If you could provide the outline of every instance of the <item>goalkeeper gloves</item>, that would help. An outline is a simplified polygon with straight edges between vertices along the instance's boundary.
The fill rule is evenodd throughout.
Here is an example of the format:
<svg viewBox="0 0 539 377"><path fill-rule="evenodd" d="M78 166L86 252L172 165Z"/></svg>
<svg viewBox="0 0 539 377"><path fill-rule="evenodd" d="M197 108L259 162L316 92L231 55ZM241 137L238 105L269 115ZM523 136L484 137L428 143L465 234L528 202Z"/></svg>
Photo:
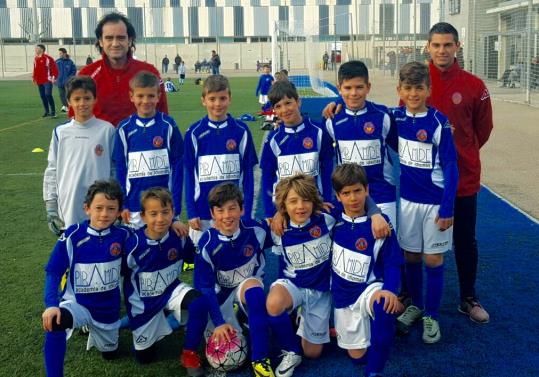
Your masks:
<svg viewBox="0 0 539 377"><path fill-rule="evenodd" d="M59 217L58 210L58 205L56 200L45 200L47 218L48 226L51 232L57 236L59 236L63 233L65 225L61 218Z"/></svg>

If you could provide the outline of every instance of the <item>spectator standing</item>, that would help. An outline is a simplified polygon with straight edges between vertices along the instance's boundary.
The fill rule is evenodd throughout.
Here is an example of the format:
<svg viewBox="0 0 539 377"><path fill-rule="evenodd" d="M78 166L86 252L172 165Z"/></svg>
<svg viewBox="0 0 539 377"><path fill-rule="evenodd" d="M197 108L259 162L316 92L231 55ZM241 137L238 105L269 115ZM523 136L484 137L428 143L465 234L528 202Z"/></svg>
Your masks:
<svg viewBox="0 0 539 377"><path fill-rule="evenodd" d="M54 118L56 117L55 105L52 93L52 87L58 76L58 69L56 63L53 58L45 53L46 49L42 43L35 46L35 54L33 74L32 77L34 82L38 87L39 92L43 105L45 111L42 117L50 116Z"/></svg>
<svg viewBox="0 0 539 377"><path fill-rule="evenodd" d="M59 48L59 59L55 60L58 68L58 78L56 83L58 87L59 93L60 98L62 103L61 112L67 112L68 106L68 102L67 102L65 85L69 78L75 75L77 70L74 62L70 58L65 48Z"/></svg>
<svg viewBox="0 0 539 377"><path fill-rule="evenodd" d="M211 68L212 70L212 74L220 74L220 69L221 61L219 56L214 49L211 51L212 55L210 61Z"/></svg>
<svg viewBox="0 0 539 377"><path fill-rule="evenodd" d="M394 77L395 72L396 68L397 58L396 54L394 51L390 51L387 55L388 59L388 66L390 70L391 76Z"/></svg>
<svg viewBox="0 0 539 377"><path fill-rule="evenodd" d="M166 53L162 61L162 71L165 75L168 71L168 68L170 61Z"/></svg>
<svg viewBox="0 0 539 377"><path fill-rule="evenodd" d="M323 70L327 70L328 68L329 56L327 52L326 51L323 55L322 59L323 61Z"/></svg>
<svg viewBox="0 0 539 377"><path fill-rule="evenodd" d="M93 59L89 53L88 56L86 60L86 65L92 64L93 63Z"/></svg>
<svg viewBox="0 0 539 377"><path fill-rule="evenodd" d="M178 73L178 68L182 60L180 56L179 55L178 53L174 59L174 67L175 73Z"/></svg>

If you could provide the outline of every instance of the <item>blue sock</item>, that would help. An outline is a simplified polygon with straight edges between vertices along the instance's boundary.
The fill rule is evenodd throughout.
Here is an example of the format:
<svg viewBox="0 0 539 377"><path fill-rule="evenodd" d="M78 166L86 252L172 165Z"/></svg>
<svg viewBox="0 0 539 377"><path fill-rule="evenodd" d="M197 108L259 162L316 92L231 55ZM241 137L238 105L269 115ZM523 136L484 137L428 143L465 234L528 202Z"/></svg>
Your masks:
<svg viewBox="0 0 539 377"><path fill-rule="evenodd" d="M188 311L189 314L186 326L184 343L183 347L188 350L197 351L198 348L203 338L208 319L209 303L206 296L199 296L189 304Z"/></svg>
<svg viewBox="0 0 539 377"><path fill-rule="evenodd" d="M266 308L266 300L264 292L261 287L253 287L245 290L245 299L248 310L248 314L249 334L251 342L251 357L252 361L263 359L269 357L269 331L268 316Z"/></svg>
<svg viewBox="0 0 539 377"><path fill-rule="evenodd" d="M380 303L374 303L374 311L375 317L373 321L371 321L371 345L368 352L368 359L365 371L365 375L368 376L375 374L381 374L388 359L393 342L395 331L395 317L392 315L387 313L383 310L384 300L383 298Z"/></svg>
<svg viewBox="0 0 539 377"><path fill-rule="evenodd" d="M423 276L422 263L412 263L406 262L406 275L407 285L408 291L412 300L412 304L416 306L420 309L423 309L424 305L423 296Z"/></svg>
<svg viewBox="0 0 539 377"><path fill-rule="evenodd" d="M268 315L269 324L281 349L288 351L292 351L299 354L301 350L300 342L293 329L291 320L287 312L284 312L277 316Z"/></svg>
<svg viewBox="0 0 539 377"><path fill-rule="evenodd" d="M46 374L47 377L63 377L64 363L64 356L65 358L67 340L66 339L66 331L54 331L45 333L44 352L44 358Z"/></svg>
<svg viewBox="0 0 539 377"><path fill-rule="evenodd" d="M425 313L426 316L430 316L435 319L439 319L439 310L443 293L444 273L444 264L436 267L430 267L426 266L427 282Z"/></svg>

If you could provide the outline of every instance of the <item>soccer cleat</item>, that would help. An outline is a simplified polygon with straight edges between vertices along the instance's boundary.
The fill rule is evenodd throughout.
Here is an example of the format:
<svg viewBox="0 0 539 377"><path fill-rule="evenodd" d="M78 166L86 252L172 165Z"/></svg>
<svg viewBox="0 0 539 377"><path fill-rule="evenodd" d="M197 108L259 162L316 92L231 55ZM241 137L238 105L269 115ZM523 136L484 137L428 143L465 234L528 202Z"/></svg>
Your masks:
<svg viewBox="0 0 539 377"><path fill-rule="evenodd" d="M254 373L256 377L275 377L275 375L272 369L269 358L259 360L255 361L252 362L252 366Z"/></svg>
<svg viewBox="0 0 539 377"><path fill-rule="evenodd" d="M47 112L43 114L42 117L43 118L49 117L51 115Z"/></svg>
<svg viewBox="0 0 539 377"><path fill-rule="evenodd" d="M189 350L183 350L180 359L182 365L186 368L188 376L193 377L204 376L204 371L201 365L201 361L199 356L197 352Z"/></svg>
<svg viewBox="0 0 539 377"><path fill-rule="evenodd" d="M424 316L423 319L423 333L422 338L424 343L429 344L433 344L438 342L441 338L441 333L438 321L430 316Z"/></svg>
<svg viewBox="0 0 539 377"><path fill-rule="evenodd" d="M292 351L286 351L282 350L281 356L283 357L281 362L277 368L275 372L275 377L288 377L292 376L294 371L296 367L300 365L302 361L302 356Z"/></svg>
<svg viewBox="0 0 539 377"><path fill-rule="evenodd" d="M458 308L458 311L463 314L468 315L471 320L477 323L484 324L489 322L489 314L476 299L471 297L461 301L461 302Z"/></svg>
<svg viewBox="0 0 539 377"><path fill-rule="evenodd" d="M397 319L397 328L400 334L407 334L414 323L418 321L423 315L423 311L416 306L410 305Z"/></svg>
<svg viewBox="0 0 539 377"><path fill-rule="evenodd" d="M183 267L183 271L189 271L194 270L194 263L188 263L184 262Z"/></svg>
<svg viewBox="0 0 539 377"><path fill-rule="evenodd" d="M67 107L66 106L62 106L61 108L61 112L65 113L66 111L67 113Z"/></svg>
<svg viewBox="0 0 539 377"><path fill-rule="evenodd" d="M52 118L57 118L57 117L56 113L51 113L50 116Z"/></svg>

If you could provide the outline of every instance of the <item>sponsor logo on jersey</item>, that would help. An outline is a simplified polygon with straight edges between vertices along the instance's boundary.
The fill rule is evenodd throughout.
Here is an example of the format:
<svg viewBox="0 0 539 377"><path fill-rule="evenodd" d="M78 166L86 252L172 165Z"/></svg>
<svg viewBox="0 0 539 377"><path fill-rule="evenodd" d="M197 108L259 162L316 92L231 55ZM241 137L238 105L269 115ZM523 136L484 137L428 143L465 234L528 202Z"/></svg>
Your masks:
<svg viewBox="0 0 539 377"><path fill-rule="evenodd" d="M112 243L110 247L110 254L113 256L117 256L121 254L121 247L120 243L114 242L116 243Z"/></svg>
<svg viewBox="0 0 539 377"><path fill-rule="evenodd" d="M373 123L371 122L366 122L363 127L363 129L365 133L370 135L371 134L375 131L375 127Z"/></svg>
<svg viewBox="0 0 539 377"><path fill-rule="evenodd" d="M461 93L459 92L454 92L451 97L452 102L456 105L460 104L462 102L462 98L463 98Z"/></svg>
<svg viewBox="0 0 539 377"><path fill-rule="evenodd" d="M416 136L417 139L422 142L426 140L428 135L426 131L427 130L421 129L417 131Z"/></svg>
<svg viewBox="0 0 539 377"><path fill-rule="evenodd" d="M78 248L82 245L90 240L91 238L90 236L86 236L77 243L76 246ZM64 239L65 241L65 238Z"/></svg>
<svg viewBox="0 0 539 377"><path fill-rule="evenodd" d="M432 148L432 144L410 140L400 137L398 146L399 152L400 163L407 166L424 169L433 169Z"/></svg>
<svg viewBox="0 0 539 377"><path fill-rule="evenodd" d="M230 139L226 141L226 149L229 151L234 151L236 149L237 145L236 141L234 139Z"/></svg>
<svg viewBox="0 0 539 377"><path fill-rule="evenodd" d="M152 297L159 296L164 293L168 286L177 281L178 277L180 276L182 265L181 261L178 261L173 264L160 270L149 272L143 272L139 273L139 289L141 297Z"/></svg>
<svg viewBox="0 0 539 377"><path fill-rule="evenodd" d="M207 130L203 132L198 136L198 139L201 139L208 135L210 132L211 131Z"/></svg>
<svg viewBox="0 0 539 377"><path fill-rule="evenodd" d="M248 278L252 277L254 272L256 268L259 264L254 255L248 262L241 266L235 268L231 270L225 270L227 271L219 270L217 272L217 281L220 286L227 288L234 288L242 282Z"/></svg>
<svg viewBox="0 0 539 377"><path fill-rule="evenodd" d="M178 255L178 251L174 248L172 248L168 250L168 254L167 255L168 259L172 261L172 260L176 259Z"/></svg>
<svg viewBox="0 0 539 377"><path fill-rule="evenodd" d="M233 154L227 154L213 155L199 156L198 161L198 173L200 182L205 182L229 180L236 180L240 178L241 169L240 156L237 152Z"/></svg>
<svg viewBox="0 0 539 377"><path fill-rule="evenodd" d="M128 169L128 179L149 177L163 175L169 175L171 171L168 153L167 149L159 149L154 150L135 152L130 152L128 155L129 160Z"/></svg>
<svg viewBox="0 0 539 377"><path fill-rule="evenodd" d="M75 294L83 294L103 292L109 291L115 289L119 286L120 279L121 259L118 258L113 261L101 263L76 263L74 267L74 290Z"/></svg>
<svg viewBox="0 0 539 377"><path fill-rule="evenodd" d="M364 238L360 238L355 242L355 246L357 250L362 251L366 250L368 246L368 243L366 239Z"/></svg>
<svg viewBox="0 0 539 377"><path fill-rule="evenodd" d="M312 139L309 137L305 137L303 140L303 144L304 148L308 149L312 149L314 144Z"/></svg>
<svg viewBox="0 0 539 377"><path fill-rule="evenodd" d="M148 339L148 338L142 335L141 335L137 337L136 342L138 344L146 343Z"/></svg>
<svg viewBox="0 0 539 377"><path fill-rule="evenodd" d="M309 231L310 235L314 238L317 238L321 236L321 229L320 227L315 225Z"/></svg>
<svg viewBox="0 0 539 377"><path fill-rule="evenodd" d="M376 139L371 140L340 140L338 143L341 159L343 163L355 163L364 166L369 166L381 164L382 160L381 151L381 145L380 140Z"/></svg>
<svg viewBox="0 0 539 377"><path fill-rule="evenodd" d="M437 248L444 247L448 245L449 241L444 241L442 242L437 242L432 244L431 247L432 248Z"/></svg>
<svg viewBox="0 0 539 377"><path fill-rule="evenodd" d="M347 120L348 122L348 117L347 117L345 118L344 118L336 122L335 125L339 125L346 122Z"/></svg>
<svg viewBox="0 0 539 377"><path fill-rule="evenodd" d="M278 156L277 160L278 164L278 173L280 179L287 177L292 176L299 173L302 173L313 176L317 176L319 172L318 171L318 160L319 156L317 152L312 152L308 153L302 153L291 155L284 155Z"/></svg>
<svg viewBox="0 0 539 377"><path fill-rule="evenodd" d="M328 260L329 258L331 247L331 240L328 233L323 236L301 244L283 247L287 258L295 270L306 270L317 266Z"/></svg>
<svg viewBox="0 0 539 377"><path fill-rule="evenodd" d="M254 253L254 248L251 244L247 244L249 245L246 245L243 251L243 255L247 257L251 257Z"/></svg>
<svg viewBox="0 0 539 377"><path fill-rule="evenodd" d="M372 257L369 255L362 254L352 250L347 249L335 243L333 244L332 263L333 271L342 278L348 281L356 283L362 283L366 282Z"/></svg>
<svg viewBox="0 0 539 377"><path fill-rule="evenodd" d="M97 156L101 156L103 153L104 149L102 145L101 144L97 144L94 149L94 151Z"/></svg>
<svg viewBox="0 0 539 377"><path fill-rule="evenodd" d="M156 136L153 138L152 145L156 148L161 148L163 144L163 138L160 136Z"/></svg>

